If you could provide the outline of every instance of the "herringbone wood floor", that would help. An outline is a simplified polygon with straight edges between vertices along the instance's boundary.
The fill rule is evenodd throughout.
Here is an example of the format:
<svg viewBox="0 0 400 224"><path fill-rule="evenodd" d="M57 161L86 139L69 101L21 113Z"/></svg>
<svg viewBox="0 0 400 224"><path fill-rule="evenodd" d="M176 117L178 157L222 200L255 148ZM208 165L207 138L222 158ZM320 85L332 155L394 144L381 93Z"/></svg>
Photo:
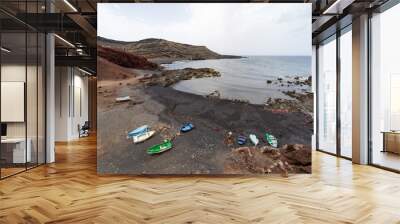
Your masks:
<svg viewBox="0 0 400 224"><path fill-rule="evenodd" d="M57 145L57 163L40 167L10 178L0 181L0 223L179 223L328 223L400 223L400 175L366 166L353 165L348 161L317 152L313 153L313 175L293 175L286 179L278 176L256 177L161 177L154 178L121 176L96 176L96 145L94 137L80 141Z"/></svg>

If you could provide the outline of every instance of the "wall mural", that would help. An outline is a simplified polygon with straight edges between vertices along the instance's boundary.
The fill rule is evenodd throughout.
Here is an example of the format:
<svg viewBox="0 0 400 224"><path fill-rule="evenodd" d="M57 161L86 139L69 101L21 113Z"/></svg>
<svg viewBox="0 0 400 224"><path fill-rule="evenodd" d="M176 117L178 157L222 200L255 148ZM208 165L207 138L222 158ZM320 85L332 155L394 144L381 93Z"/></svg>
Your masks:
<svg viewBox="0 0 400 224"><path fill-rule="evenodd" d="M141 4L105 3L98 6L98 174L180 174L256 174L260 175L279 174L285 176L295 173L311 173L311 138L313 131L313 97L311 86L311 4L272 4L230 3L218 4L188 3L166 4L149 3Z"/></svg>

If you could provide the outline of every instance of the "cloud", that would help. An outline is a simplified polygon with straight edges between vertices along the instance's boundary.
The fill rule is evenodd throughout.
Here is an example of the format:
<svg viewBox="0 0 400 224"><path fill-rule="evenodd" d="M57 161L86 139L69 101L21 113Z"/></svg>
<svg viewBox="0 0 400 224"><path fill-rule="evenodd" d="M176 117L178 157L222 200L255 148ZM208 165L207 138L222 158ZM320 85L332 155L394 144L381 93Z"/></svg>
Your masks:
<svg viewBox="0 0 400 224"><path fill-rule="evenodd" d="M206 46L213 50L223 54L248 55L311 55L311 4L264 4L260 3L240 4L229 3L221 4L211 3L205 4L125 4L107 3L98 5L98 35L118 40L133 41L152 37L190 44Z"/></svg>

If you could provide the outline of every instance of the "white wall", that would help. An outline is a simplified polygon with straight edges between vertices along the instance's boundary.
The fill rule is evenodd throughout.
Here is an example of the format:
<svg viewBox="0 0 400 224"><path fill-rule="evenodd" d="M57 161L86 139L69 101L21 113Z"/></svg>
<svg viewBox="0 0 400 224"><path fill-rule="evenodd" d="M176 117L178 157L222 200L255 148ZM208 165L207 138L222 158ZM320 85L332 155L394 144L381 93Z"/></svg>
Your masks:
<svg viewBox="0 0 400 224"><path fill-rule="evenodd" d="M26 82L25 78L26 74L26 68L28 73L29 85L36 85L36 80L31 80L29 75L34 73L36 76L36 67L31 66L25 67L25 65L15 64L3 64L1 67L1 81L5 82L10 81ZM25 130L26 122L7 122L7 133L8 137L25 137ZM28 106L35 107L35 111L37 106L36 101L36 89L28 88L26 89L28 90L27 95L28 99L27 100ZM34 124L28 124L28 129L32 126L32 128L36 129L36 122L37 116L36 118L36 113L27 113L28 122L35 121ZM3 110L7 110L7 108L0 108ZM30 132L28 131L28 138ZM34 104L30 103L34 102ZM31 112L31 110L28 111Z"/></svg>
<svg viewBox="0 0 400 224"><path fill-rule="evenodd" d="M73 91L74 96L72 96L74 100L74 108L72 108L72 115L71 126L72 128L71 133L74 138L79 137L79 134L77 126L79 125L83 125L85 121L88 121L88 80L87 76L81 76L82 72L77 75L76 74L77 69L76 71L75 69L74 81L73 86L74 84L74 93Z"/></svg>
<svg viewBox="0 0 400 224"><path fill-rule="evenodd" d="M65 67L56 67L55 70L55 141L68 141L69 126L68 122L69 112L68 110L69 106L69 95L68 97L70 81L69 68Z"/></svg>
<svg viewBox="0 0 400 224"><path fill-rule="evenodd" d="M55 107L55 128L56 126L55 137L55 141L70 141L79 138L78 125L83 125L88 119L88 78L81 72L78 69L70 67L56 67L56 76Z"/></svg>
<svg viewBox="0 0 400 224"><path fill-rule="evenodd" d="M5 64L1 66L1 81L18 81L25 82L26 68L24 63L24 65L14 64ZM10 122L12 123L7 123L7 137L12 137L10 138L16 137L20 138L21 137L25 137L25 122ZM1 108L1 110L5 110L8 108Z"/></svg>
<svg viewBox="0 0 400 224"><path fill-rule="evenodd" d="M44 163L44 155L45 145L44 138L45 132L44 128L45 124L44 115L44 88L42 68L35 65L31 65L25 66L25 64L11 63L13 64L2 64L1 69L1 82L24 82L26 85L26 107L23 105L20 112L27 115L26 119L21 122L6 122L7 126L7 138L25 138L26 135L29 140L32 158L31 162L36 162L37 157L39 159L38 163ZM5 107L0 108L3 112L12 109ZM24 90L21 90L21 94L24 94ZM13 111L8 111L9 113L13 113ZM7 96L2 95L2 98Z"/></svg>
<svg viewBox="0 0 400 224"><path fill-rule="evenodd" d="M3 64L1 67L1 81L12 81L25 82L26 68L24 63L24 65L14 64ZM12 123L7 123L7 137L25 137L25 123L23 122L10 122ZM1 108L1 110L5 110L8 108Z"/></svg>

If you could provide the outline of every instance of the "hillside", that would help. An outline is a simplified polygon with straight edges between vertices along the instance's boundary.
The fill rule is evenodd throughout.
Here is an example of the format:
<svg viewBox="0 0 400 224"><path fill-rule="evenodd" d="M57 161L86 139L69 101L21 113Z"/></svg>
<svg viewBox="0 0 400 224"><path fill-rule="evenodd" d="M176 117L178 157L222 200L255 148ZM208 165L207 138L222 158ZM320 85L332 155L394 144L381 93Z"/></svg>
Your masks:
<svg viewBox="0 0 400 224"><path fill-rule="evenodd" d="M197 60L212 59L235 58L241 58L241 56L223 55L217 53L209 49L205 46L198 46L174 42L162 39L158 39L152 38L140 40L141 41L128 42L112 40L100 37L98 37L98 45L106 47L121 49L127 52L140 56L142 56L155 62L160 62L162 61L167 62L171 62L177 60Z"/></svg>
<svg viewBox="0 0 400 224"><path fill-rule="evenodd" d="M145 57L139 56L113 48L98 46L97 50L98 52L98 56L103 58L118 65L129 68L142 69L146 69L153 70L158 68L158 65L152 62L148 61Z"/></svg>
<svg viewBox="0 0 400 224"><path fill-rule="evenodd" d="M98 76L98 80L100 81L107 80L122 80L132 78L138 76L132 69L115 64L101 57L97 57Z"/></svg>

